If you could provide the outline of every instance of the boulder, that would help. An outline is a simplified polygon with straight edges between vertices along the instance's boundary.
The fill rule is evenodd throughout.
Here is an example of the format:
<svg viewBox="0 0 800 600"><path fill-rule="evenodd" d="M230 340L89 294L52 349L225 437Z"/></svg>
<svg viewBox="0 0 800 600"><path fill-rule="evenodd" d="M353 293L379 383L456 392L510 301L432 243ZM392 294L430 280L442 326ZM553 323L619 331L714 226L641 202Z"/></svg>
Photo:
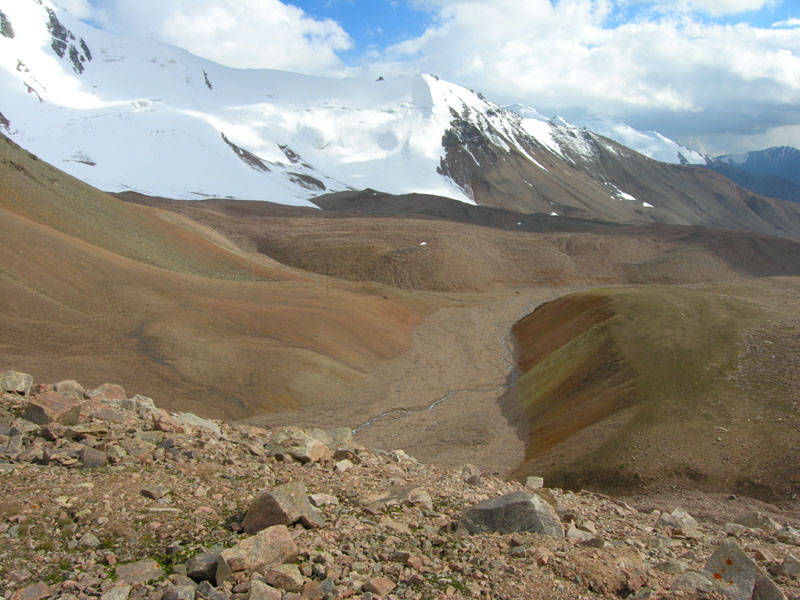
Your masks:
<svg viewBox="0 0 800 600"><path fill-rule="evenodd" d="M733 520L733 523L738 524L753 529L760 529L770 533L774 533L781 529L781 525L768 516L758 511L750 511L740 515Z"/></svg>
<svg viewBox="0 0 800 600"><path fill-rule="evenodd" d="M525 482L524 487L528 489L540 489L544 487L544 480L542 477L532 476L527 476Z"/></svg>
<svg viewBox="0 0 800 600"><path fill-rule="evenodd" d="M686 511L682 507L678 507L670 514L666 513L662 513L657 522L657 526L669 527L675 534L683 535L684 537L693 538L700 536L698 522Z"/></svg>
<svg viewBox="0 0 800 600"><path fill-rule="evenodd" d="M0 373L0 393L12 393L25 396L29 396L33 383L33 379L31 375L24 373L11 370L7 370Z"/></svg>
<svg viewBox="0 0 800 600"><path fill-rule="evenodd" d="M338 497L332 495L321 493L311 494L310 493L309 498L312 504L316 507L320 508L324 506L334 506L339 505L339 501Z"/></svg>
<svg viewBox="0 0 800 600"><path fill-rule="evenodd" d="M333 450L352 450L354 447L352 429L345 427L334 429L328 432L332 442L329 447Z"/></svg>
<svg viewBox="0 0 800 600"><path fill-rule="evenodd" d="M332 449L333 442L333 438L329 433L318 428L315 428L309 432L308 431L308 435L316 440Z"/></svg>
<svg viewBox="0 0 800 600"><path fill-rule="evenodd" d="M333 600L337 597L335 581L331 578L327 578L323 580L310 580L305 582L303 589L302 596L303 600Z"/></svg>
<svg viewBox="0 0 800 600"><path fill-rule="evenodd" d="M250 588L248 596L248 600L281 600L283 597L283 593L279 590L257 579L253 579L250 583Z"/></svg>
<svg viewBox="0 0 800 600"><path fill-rule="evenodd" d="M55 392L45 392L35 396L29 403L23 415L23 419L41 426L54 422L68 426L77 425L80 419L81 407L84 401Z"/></svg>
<svg viewBox="0 0 800 600"><path fill-rule="evenodd" d="M777 574L792 579L796 579L800 578L800 561L790 553L786 555L783 561L777 569Z"/></svg>
<svg viewBox="0 0 800 600"><path fill-rule="evenodd" d="M125 564L117 566L116 573L119 580L130 585L145 584L163 578L165 574L156 561L151 559L145 559L132 563Z"/></svg>
<svg viewBox="0 0 800 600"><path fill-rule="evenodd" d="M89 401L81 405L79 419L82 422L88 422L92 420L115 423L123 423L127 421L129 417L124 414L121 409L116 408L107 404L94 401Z"/></svg>
<svg viewBox="0 0 800 600"><path fill-rule="evenodd" d="M81 384L74 380L64 380L54 384L54 390L65 395L84 399L86 390Z"/></svg>
<svg viewBox="0 0 800 600"><path fill-rule="evenodd" d="M423 488L414 484L392 486L387 492L379 494L372 495L365 499L364 504L377 508L384 506L407 506L411 507L415 506L425 510L432 511L433 507L432 499L429 493Z"/></svg>
<svg viewBox="0 0 800 600"><path fill-rule="evenodd" d="M460 471L463 479L468 483L474 485L478 484L482 475L480 468L472 464L466 463L468 464L463 465Z"/></svg>
<svg viewBox="0 0 800 600"><path fill-rule="evenodd" d="M273 454L286 454L303 463L314 462L323 462L332 459L332 451L325 445L298 428L290 427L278 432L273 438L271 452Z"/></svg>
<svg viewBox="0 0 800 600"><path fill-rule="evenodd" d="M196 600L229 600L229 595L213 586L209 581L203 581L198 584L196 596Z"/></svg>
<svg viewBox="0 0 800 600"><path fill-rule="evenodd" d="M9 596L10 600L43 600L44 598L48 598L54 595L55 591L46 584L42 582L29 585L22 589L17 591Z"/></svg>
<svg viewBox="0 0 800 600"><path fill-rule="evenodd" d="M245 539L235 546L221 552L218 559L215 578L218 585L233 578L233 573L240 571L251 571L264 568L269 565L292 563L298 557L298 549L287 527L280 525L265 528L255 535Z"/></svg>
<svg viewBox="0 0 800 600"><path fill-rule="evenodd" d="M474 506L463 513L460 520L459 528L464 528L471 534L487 532L511 533L529 531L546 535L557 538L564 538L564 531L558 516L551 506L537 495L533 495L522 492L514 492L495 498L489 499Z"/></svg>
<svg viewBox="0 0 800 600"><path fill-rule="evenodd" d="M757 566L756 578L752 596L752 600L786 600L785 596L775 583L771 579L763 569Z"/></svg>
<svg viewBox="0 0 800 600"><path fill-rule="evenodd" d="M105 403L114 406L120 406L126 399L126 392L124 388L116 384L106 383L96 388L85 392L85 396L89 399L99 402Z"/></svg>
<svg viewBox="0 0 800 600"><path fill-rule="evenodd" d="M275 525L289 525L300 522L307 527L314 528L323 526L325 522L313 506L309 503L305 485L300 482L293 482L278 487L258 497L250 506L242 523L243 529L250 534Z"/></svg>
<svg viewBox="0 0 800 600"><path fill-rule="evenodd" d="M120 404L122 409L137 413L140 417L146 417L154 413L159 412L154 402L151 398L137 394L137 395L130 399L125 400Z"/></svg>
<svg viewBox="0 0 800 600"><path fill-rule="evenodd" d="M673 582L669 590L693 593L700 592L707 594L721 594L723 590L720 585L711 578L708 573L701 571L687 571Z"/></svg>
<svg viewBox="0 0 800 600"><path fill-rule="evenodd" d="M195 586L186 584L181 585L174 585L166 588L163 592L162 600L195 600Z"/></svg>
<svg viewBox="0 0 800 600"><path fill-rule="evenodd" d="M264 574L265 581L272 587L290 592L299 592L303 589L304 579L297 566L293 564L284 564L275 566L266 570Z"/></svg>
<svg viewBox="0 0 800 600"><path fill-rule="evenodd" d="M124 583L117 583L103 593L100 600L128 600L132 589L131 586Z"/></svg>
<svg viewBox="0 0 800 600"><path fill-rule="evenodd" d="M180 423L195 428L199 428L210 432L218 438L221 434L221 430L218 424L210 420L201 418L191 413L180 413L174 418Z"/></svg>
<svg viewBox="0 0 800 600"><path fill-rule="evenodd" d="M390 593L396 586L394 582L385 577L374 577L365 583L363 587L363 591L378 595L378 596L383 597Z"/></svg>
<svg viewBox="0 0 800 600"><path fill-rule="evenodd" d="M188 577L198 582L205 581L215 581L216 569L221 550L216 551L212 551L201 553L189 559L186 563Z"/></svg>
<svg viewBox="0 0 800 600"><path fill-rule="evenodd" d="M105 453L88 446L83 446L80 452L80 462L84 468L99 468L107 464L107 457Z"/></svg>
<svg viewBox="0 0 800 600"><path fill-rule="evenodd" d="M764 571L742 551L735 541L727 539L717 547L706 564L703 571L710 580L716 583L724 594L733 600L785 600L784 595Z"/></svg>
<svg viewBox="0 0 800 600"><path fill-rule="evenodd" d="M792 527L787 525L781 529L776 533L776 539L780 542L791 545L800 546L800 532Z"/></svg>
<svg viewBox="0 0 800 600"><path fill-rule="evenodd" d="M349 470L354 467L354 463L347 459L345 459L337 462L334 466L334 471L338 473L343 473Z"/></svg>

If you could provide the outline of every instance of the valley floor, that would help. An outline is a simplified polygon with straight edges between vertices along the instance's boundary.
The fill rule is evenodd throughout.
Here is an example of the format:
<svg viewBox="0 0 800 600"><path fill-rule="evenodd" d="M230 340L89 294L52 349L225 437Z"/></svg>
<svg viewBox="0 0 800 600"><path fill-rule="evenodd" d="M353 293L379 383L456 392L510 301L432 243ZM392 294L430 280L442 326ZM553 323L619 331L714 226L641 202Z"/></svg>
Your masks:
<svg viewBox="0 0 800 600"><path fill-rule="evenodd" d="M408 351L381 364L368 374L363 384L330 400L323 411L315 408L253 418L248 423L276 426L293 424L303 427L331 427L345 425L355 429L358 441L370 447L403 448L423 461L454 468L471 461L485 470L505 475L524 457L524 427L519 414L514 384L517 374L514 341L510 331L514 323L539 305L567 291L544 288L492 294L427 294L427 300L442 307L435 310L413 331Z"/></svg>

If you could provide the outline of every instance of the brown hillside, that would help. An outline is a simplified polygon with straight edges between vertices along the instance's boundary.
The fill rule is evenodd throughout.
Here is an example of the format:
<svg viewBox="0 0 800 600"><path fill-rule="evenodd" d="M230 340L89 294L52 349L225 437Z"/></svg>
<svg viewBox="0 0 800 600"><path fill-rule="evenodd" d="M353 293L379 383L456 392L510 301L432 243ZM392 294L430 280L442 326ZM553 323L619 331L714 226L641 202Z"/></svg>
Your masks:
<svg viewBox="0 0 800 600"><path fill-rule="evenodd" d="M216 233L167 213L124 203L71 179L6 142L0 167L0 233L5 241L0 249L0 292L3 362L7 367L23 366L38 377L55 380L73 373L89 383L115 380L127 385L134 382L144 394L169 385L174 391L166 404L204 414L230 418L301 405L325 403L325 397L356 384L373 365L406 349L410 330L420 317L419 304L410 303L391 292L364 285L345 285L313 281L257 256L254 260L212 242Z"/></svg>
<svg viewBox="0 0 800 600"><path fill-rule="evenodd" d="M572 488L586 486L610 490L643 489L674 484L711 491L734 491L785 498L800 492L800 474L794 460L799 444L797 359L800 324L796 317L800 302L800 279L733 284L692 290L662 287L645 287L599 290L567 296L543 306L515 326L523 375L519 381L520 400L529 424L526 460L515 474L541 473L556 485Z"/></svg>
<svg viewBox="0 0 800 600"><path fill-rule="evenodd" d="M235 241L238 246L299 269L351 281L371 281L414 290L474 292L533 286L576 286L641 283L699 283L747 277L800 274L800 243L766 235L692 227L659 225L625 226L541 215L521 215L502 210L471 206L444 199L422 196L400 198L396 214L391 214L389 204L395 199L379 193L373 202L356 204L359 213L299 209L267 203L217 200L185 202L125 195L124 199L151 204L193 219Z"/></svg>

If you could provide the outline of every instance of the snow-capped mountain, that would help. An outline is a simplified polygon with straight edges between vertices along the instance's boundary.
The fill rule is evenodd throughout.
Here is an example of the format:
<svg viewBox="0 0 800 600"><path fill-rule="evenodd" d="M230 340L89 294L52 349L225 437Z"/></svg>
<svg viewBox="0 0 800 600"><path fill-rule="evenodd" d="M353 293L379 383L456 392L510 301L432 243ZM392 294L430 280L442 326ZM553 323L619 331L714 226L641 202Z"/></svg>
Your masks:
<svg viewBox="0 0 800 600"><path fill-rule="evenodd" d="M549 120L530 110L522 117L465 88L426 74L383 81L336 80L271 70L239 70L222 66L153 40L110 35L75 19L50 0L0 0L0 131L45 160L104 191L127 191L185 199L225 197L310 205L309 199L330 191L372 188L393 194L418 193L441 195L467 202L525 211L624 222L694 223L800 236L800 216L783 207L753 208L744 191L708 171L651 160L611 139L559 119ZM697 157L664 139L649 136L689 163Z"/></svg>
<svg viewBox="0 0 800 600"><path fill-rule="evenodd" d="M407 77L389 81L334 80L276 71L250 71L227 68L156 41L112 36L80 22L47 0L18 0L0 3L9 34L0 37L0 66L3 70L1 110L6 129L15 141L71 174L107 191L132 190L180 198L222 196L299 203L326 190L371 186L398 193L408 191L413 180L414 190L470 200L456 184L436 172L442 155L441 139L452 117L447 107L466 103L484 112L489 107L468 91L428 76Z"/></svg>
<svg viewBox="0 0 800 600"><path fill-rule="evenodd" d="M599 116L589 117L568 122L560 117L547 118L532 107L518 104L506 107L524 118L528 129L532 131L545 131L552 128L548 126L585 129L610 139L639 153L652 159L667 163L705 165L707 157L678 143L655 131L640 131L626 124Z"/></svg>
<svg viewBox="0 0 800 600"><path fill-rule="evenodd" d="M590 117L575 121L574 125L585 128L611 139L640 153L652 159L667 163L703 165L707 162L705 156L687 147L680 144L656 131L640 131L626 124L601 117Z"/></svg>
<svg viewBox="0 0 800 600"><path fill-rule="evenodd" d="M800 150L787 146L769 148L764 150L754 151L736 155L732 154L715 157L717 161L723 162L753 174L780 177L800 185Z"/></svg>

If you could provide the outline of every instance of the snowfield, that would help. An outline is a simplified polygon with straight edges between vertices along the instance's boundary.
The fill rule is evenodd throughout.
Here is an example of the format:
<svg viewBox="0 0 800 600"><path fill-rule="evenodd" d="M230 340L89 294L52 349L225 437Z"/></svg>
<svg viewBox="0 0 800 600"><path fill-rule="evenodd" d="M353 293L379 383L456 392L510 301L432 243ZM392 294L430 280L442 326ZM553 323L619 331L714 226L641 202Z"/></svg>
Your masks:
<svg viewBox="0 0 800 600"><path fill-rule="evenodd" d="M0 35L0 128L20 145L76 177L108 192L130 191L182 199L222 197L312 206L308 199L330 191L371 188L394 194L417 193L437 194L473 204L471 188L463 188L442 173L444 138L456 120L478 128L499 151L516 151L544 172L548 171L532 153L532 149L573 165L595 160L598 144L615 153L619 150L604 139L557 118L548 120L531 108L519 106L506 110L470 90L425 74L383 81L337 80L272 70L242 70L225 67L154 40L111 35L74 19L51 0L0 0L0 10L11 27ZM623 142L659 160L694 162L696 155L657 134L626 131ZM461 148L481 166L466 144Z"/></svg>

